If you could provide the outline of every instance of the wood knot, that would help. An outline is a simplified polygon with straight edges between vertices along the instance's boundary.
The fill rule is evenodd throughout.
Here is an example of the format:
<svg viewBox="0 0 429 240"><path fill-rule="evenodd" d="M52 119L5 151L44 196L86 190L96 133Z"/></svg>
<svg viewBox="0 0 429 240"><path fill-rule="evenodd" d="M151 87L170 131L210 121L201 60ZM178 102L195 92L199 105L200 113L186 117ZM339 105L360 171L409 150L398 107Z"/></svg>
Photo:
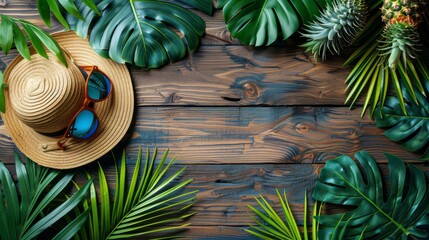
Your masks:
<svg viewBox="0 0 429 240"><path fill-rule="evenodd" d="M309 131L310 130L310 126L306 123L299 123L295 126L295 130L299 133L305 133Z"/></svg>
<svg viewBox="0 0 429 240"><path fill-rule="evenodd" d="M249 83L244 84L243 88L244 94L248 99L254 99L258 97L259 97L259 92L260 92L258 87L255 83L251 82L247 82Z"/></svg>

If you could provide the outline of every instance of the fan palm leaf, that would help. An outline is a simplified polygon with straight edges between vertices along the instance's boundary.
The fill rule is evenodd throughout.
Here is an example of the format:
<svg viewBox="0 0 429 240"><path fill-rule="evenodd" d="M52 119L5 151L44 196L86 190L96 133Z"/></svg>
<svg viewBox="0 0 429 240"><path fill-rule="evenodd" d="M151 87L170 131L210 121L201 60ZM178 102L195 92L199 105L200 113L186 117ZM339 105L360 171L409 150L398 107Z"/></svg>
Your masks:
<svg viewBox="0 0 429 240"><path fill-rule="evenodd" d="M18 189L11 175L4 164L0 161L0 224L2 227L0 234L0 239L33 239L38 236L57 222L74 209L86 197L91 181L89 181L73 195L65 201L62 196L66 187L71 185L73 174L62 174L58 171L42 167L27 159L27 164L24 165L17 154L15 154L15 159ZM71 222L65 227L69 232L68 236L60 232L58 236L63 236L63 239L69 239L73 233L78 231L87 217L87 213L84 212ZM63 202L57 206L52 203L59 200Z"/></svg>
<svg viewBox="0 0 429 240"><path fill-rule="evenodd" d="M353 210L343 213L317 216L317 220L322 225L319 234L319 239L329 239L335 229L347 225L343 239L354 239L358 237L381 239L404 239L408 237L427 238L428 232L419 228L429 222L429 191L426 178L422 170L409 164L409 174L407 179L407 172L404 162L399 158L389 154L385 154L387 159L390 172L390 190L386 197L381 175L374 158L364 150L355 154L362 168L360 168L349 156L341 156L333 160L328 161L322 170L314 188L312 196L315 200L328 203L354 207ZM405 192L405 185L409 187Z"/></svg>
<svg viewBox="0 0 429 240"><path fill-rule="evenodd" d="M429 103L425 96L423 96L420 92L416 91L416 96L417 102L414 102L408 92L404 90L404 99L408 101L405 104L405 108L408 115L403 113L400 101L397 97L391 97L387 98L385 105L376 110L375 118L377 127L382 128L388 128L384 133L384 135L393 141L401 144L406 149L411 152L419 152L423 150L424 153L422 159L425 160L429 160Z"/></svg>
<svg viewBox="0 0 429 240"><path fill-rule="evenodd" d="M86 200L83 205L86 210L90 211L90 215L86 225L79 234L79 239L120 239L142 237L147 239L160 234L166 237L171 237L175 230L180 230L187 226L187 223L181 223L188 217L194 214L187 211L194 204L196 191L184 191L183 188L190 183L192 179L185 180L180 182L174 182L177 177L182 174L185 169L185 167L169 176L167 176L168 170L175 160L175 157L166 165L168 150L164 154L156 167L155 162L157 155L157 150L150 156L149 150L147 151L143 171L141 171L142 151L140 149L130 181L128 185L127 177L126 156L124 152L120 166L116 168L116 179L115 190L109 188L103 168L99 165L98 174L98 178L100 195L97 196L95 185L91 184L89 204ZM114 199L112 204L110 196L113 190L114 192Z"/></svg>
<svg viewBox="0 0 429 240"><path fill-rule="evenodd" d="M331 0L316 1L314 0L261 0L230 0L228 1L222 1L218 2L218 8L223 8L225 22L232 36L236 38L245 45L260 46L266 46L271 44L279 38L279 31L284 39L286 39L296 32L300 26L314 20L320 14L320 10L325 6L327 2L331 2Z"/></svg>
<svg viewBox="0 0 429 240"><path fill-rule="evenodd" d="M250 229L246 229L247 232L262 239L290 239L292 240L309 239L310 232L308 231L307 222L308 203L307 198L307 194L305 194L304 203L304 222L303 231L302 234L293 214L287 198L286 192L281 193L276 188L277 195L283 212L282 217L262 195L259 199L255 198L261 210L250 205L248 206L256 216L258 216L260 220L254 217L252 217L256 225L251 225ZM317 238L318 225L314 218L320 214L321 206L316 202L313 208L312 229L311 233L312 235L312 239L316 240Z"/></svg>
<svg viewBox="0 0 429 240"><path fill-rule="evenodd" d="M89 13L88 9L80 0L75 3L83 9L85 22L71 15L67 19L71 26L80 36L85 37L89 34L89 28L93 25L89 39L91 47L100 55L120 63L130 63L145 68L156 68L171 62L175 62L185 57L187 51L193 52L198 46L205 29L205 23L203 19L194 13L182 7L170 2L165 1L143 0L133 0L129 1L117 0L94 1L103 13L100 18L95 18L94 14ZM199 2L191 1L193 6L198 6L202 9L211 9L213 4L209 1L203 1Z"/></svg>

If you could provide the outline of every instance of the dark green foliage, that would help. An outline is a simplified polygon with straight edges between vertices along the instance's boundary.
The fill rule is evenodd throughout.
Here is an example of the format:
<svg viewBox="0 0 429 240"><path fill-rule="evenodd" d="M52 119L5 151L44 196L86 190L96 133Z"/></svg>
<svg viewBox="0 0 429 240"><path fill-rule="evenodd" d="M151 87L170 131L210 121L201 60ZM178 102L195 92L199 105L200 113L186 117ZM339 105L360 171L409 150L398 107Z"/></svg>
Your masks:
<svg viewBox="0 0 429 240"><path fill-rule="evenodd" d="M15 157L18 188L7 168L1 161L0 164L0 239L33 239L42 234L46 230L54 225L81 203L86 196L92 181L88 181L83 187L70 197L65 198L64 191L67 187L71 185L73 176L72 174L62 174L58 171L40 166L28 159L26 166L22 163L17 153ZM61 237L61 239L67 239L79 230L87 217L87 211L79 215L75 219L65 226L69 235L65 234L65 230L58 233L57 237ZM55 201L59 201L62 203L56 206Z"/></svg>
<svg viewBox="0 0 429 240"><path fill-rule="evenodd" d="M175 157L167 163L168 150L163 155L156 166L157 150L151 155L148 149L141 170L142 153L140 149L131 178L131 182L128 183L125 151L122 156L121 165L116 168L116 180L114 190L109 187L103 168L99 166L97 180L99 184L99 196L96 191L95 185L91 184L89 200L83 202L84 210L90 212L88 220L78 235L78 239L115 239L138 238L150 239L156 237L173 238L178 230L182 230L187 226L186 219L195 213L188 211L195 202L195 191L184 191L184 187L190 183L193 179L175 182L185 169L185 167L167 177L169 167L174 163Z"/></svg>
<svg viewBox="0 0 429 240"><path fill-rule="evenodd" d="M376 126L380 128L388 128L384 133L384 135L393 141L401 144L406 149L411 152L424 152L422 159L429 160L429 103L426 97L421 94L420 92L416 91L416 102L411 98L407 91L404 91L404 97L406 100L405 107L407 114L404 114L399 99L395 97L388 97L383 107L378 107L375 111Z"/></svg>
<svg viewBox="0 0 429 240"><path fill-rule="evenodd" d="M70 28L65 18L61 8L63 8L70 14L82 20L86 20L81 14L73 0L37 0L37 5L40 16L43 19L47 26L51 27L51 12L62 25L68 29ZM83 3L87 6L94 12L99 15L100 13L93 1L94 0L83 0Z"/></svg>
<svg viewBox="0 0 429 240"><path fill-rule="evenodd" d="M72 29L76 31L79 36L86 37L89 33L90 45L95 51L102 56L113 60L120 63L130 63L147 69L159 67L168 63L177 61L186 56L187 51L194 51L198 46L205 29L205 22L196 14L176 4L164 1L144 0L137 1L109 0L102 1L98 0L94 1L98 8L102 13L101 17L96 18L94 13L80 1L75 1L81 10L86 21L83 21L69 14L67 19L70 24ZM197 7L207 12L211 12L212 6L211 1L196 2L192 1L190 5ZM90 26L93 26L91 31L89 32ZM180 36L177 31L182 35Z"/></svg>
<svg viewBox="0 0 429 240"><path fill-rule="evenodd" d="M320 13L319 11L328 3L332 2L332 0L321 0L317 1L313 0L230 0L228 1L219 1L217 6L223 8L224 18L231 35L239 40L246 45L258 46L269 45L278 39L280 33L282 39L286 39L296 32L300 26L314 20Z"/></svg>
<svg viewBox="0 0 429 240"><path fill-rule="evenodd" d="M409 165L408 179L406 166L402 160L390 154L385 154L388 161L390 174L390 186L389 191L384 190L382 178L376 162L372 156L364 151L354 154L363 170L348 156L341 156L333 160L328 161L322 170L314 188L313 196L315 200L327 203L353 207L353 210L343 213L328 215L322 215L316 218L321 225L319 232L319 239L330 239L332 233L337 229L347 225L342 239L353 239L361 237L365 239L407 239L407 237L427 238L429 233L419 228L429 222L429 192L427 180L422 170L412 165Z"/></svg>

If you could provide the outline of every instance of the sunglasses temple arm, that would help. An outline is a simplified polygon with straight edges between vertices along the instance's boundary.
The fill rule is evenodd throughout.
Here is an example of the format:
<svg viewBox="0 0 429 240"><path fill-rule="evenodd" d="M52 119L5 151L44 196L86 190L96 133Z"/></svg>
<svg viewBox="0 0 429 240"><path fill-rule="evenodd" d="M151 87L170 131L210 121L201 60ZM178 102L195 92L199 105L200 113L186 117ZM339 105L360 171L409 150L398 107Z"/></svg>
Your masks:
<svg viewBox="0 0 429 240"><path fill-rule="evenodd" d="M71 138L67 137L63 136L65 137L63 137L57 141L58 148L59 146L60 148L60 149L64 151L65 149L64 144Z"/></svg>

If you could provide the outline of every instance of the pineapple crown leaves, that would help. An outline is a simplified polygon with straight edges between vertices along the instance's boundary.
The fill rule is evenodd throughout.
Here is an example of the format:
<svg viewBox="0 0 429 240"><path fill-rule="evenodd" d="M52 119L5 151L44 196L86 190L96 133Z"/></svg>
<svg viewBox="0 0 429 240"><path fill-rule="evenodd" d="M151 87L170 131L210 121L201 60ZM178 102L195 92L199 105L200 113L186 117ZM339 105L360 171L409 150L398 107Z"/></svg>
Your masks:
<svg viewBox="0 0 429 240"><path fill-rule="evenodd" d="M380 46L379 48L381 56L388 56L387 61L388 66L392 69L396 68L401 57L405 66L407 61L416 58L416 54L420 49L421 45L420 41L420 37L417 31L417 27L422 21L425 10L427 4L426 1L420 0L404 0L400 1L396 0L385 0L381 9L382 15L382 21L386 24L382 34L383 40L380 41Z"/></svg>
<svg viewBox="0 0 429 240"><path fill-rule="evenodd" d="M419 34L414 27L406 23L401 23L397 23L388 25L383 32L383 40L380 40L381 45L379 48L381 56L389 56L387 61L390 68L395 69L398 64L399 59L401 58L405 66L406 62L410 59L416 59L417 53L420 49L419 47L421 46Z"/></svg>
<svg viewBox="0 0 429 240"><path fill-rule="evenodd" d="M309 39L309 41L301 46L308 48L305 50L313 53L316 60L318 56L322 56L322 60L326 60L326 54L328 51L332 54L339 54L341 49L350 45L359 34L364 27L366 22L368 9L364 0L336 0L331 3L333 4L327 6L322 15L318 17L316 21L306 26L306 33L302 33L303 36Z"/></svg>

